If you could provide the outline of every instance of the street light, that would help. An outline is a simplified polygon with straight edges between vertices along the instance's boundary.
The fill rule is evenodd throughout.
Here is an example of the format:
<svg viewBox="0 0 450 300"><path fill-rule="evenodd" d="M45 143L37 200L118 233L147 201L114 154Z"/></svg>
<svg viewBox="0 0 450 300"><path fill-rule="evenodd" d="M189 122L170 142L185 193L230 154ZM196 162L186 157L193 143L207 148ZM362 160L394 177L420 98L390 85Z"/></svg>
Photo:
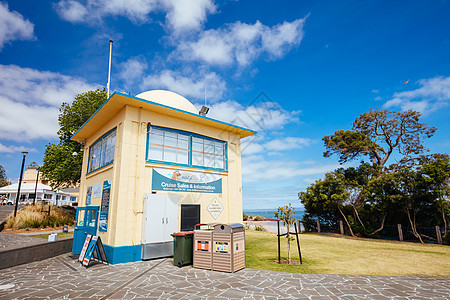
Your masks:
<svg viewBox="0 0 450 300"><path fill-rule="evenodd" d="M35 190L33 202L33 207L35 204L35 203L37 196L37 188L39 176L39 164L36 168L37 174L36 181Z"/></svg>
<svg viewBox="0 0 450 300"><path fill-rule="evenodd" d="M14 213L14 217L16 217L17 212L18 204L20 197L20 190L22 181L24 165L25 163L25 159L28 152L24 152L26 151L22 152L23 156L22 164L21 169L20 177L19 182L17 195L16 200Z"/></svg>

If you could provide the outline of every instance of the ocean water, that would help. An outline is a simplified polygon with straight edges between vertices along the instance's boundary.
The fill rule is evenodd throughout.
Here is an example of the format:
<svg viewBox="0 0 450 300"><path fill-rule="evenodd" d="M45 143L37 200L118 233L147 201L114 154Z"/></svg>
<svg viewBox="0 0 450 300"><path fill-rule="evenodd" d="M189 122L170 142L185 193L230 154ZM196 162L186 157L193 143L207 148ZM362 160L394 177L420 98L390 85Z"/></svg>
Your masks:
<svg viewBox="0 0 450 300"><path fill-rule="evenodd" d="M262 216L262 217L274 219L275 218L274 213L275 211L276 213L277 209L258 209L248 210L244 209L243 212L245 214L249 216ZM299 209L295 209L295 211L294 218L297 220L301 220L305 212L304 211L304 210Z"/></svg>

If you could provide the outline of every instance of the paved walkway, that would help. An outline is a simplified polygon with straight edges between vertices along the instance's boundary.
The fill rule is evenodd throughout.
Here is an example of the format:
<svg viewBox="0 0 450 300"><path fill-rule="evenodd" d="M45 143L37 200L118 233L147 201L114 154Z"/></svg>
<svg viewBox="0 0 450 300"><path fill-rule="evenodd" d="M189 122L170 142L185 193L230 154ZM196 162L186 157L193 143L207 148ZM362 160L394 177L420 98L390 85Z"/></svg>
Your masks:
<svg viewBox="0 0 450 300"><path fill-rule="evenodd" d="M0 252L12 249L16 249L34 245L38 244L42 244L47 242L47 240L45 239L29 236L10 233L2 232L0 232Z"/></svg>
<svg viewBox="0 0 450 300"><path fill-rule="evenodd" d="M57 299L65 298L74 299L92 298L97 299L244 299L450 299L450 278L370 276L342 275L296 274L250 269L245 269L232 274L196 269L189 267L180 268L173 266L171 258L141 262L113 265L94 264L87 269L79 265L75 257L66 254L42 261L0 270L0 299L29 298L36 299L40 298Z"/></svg>

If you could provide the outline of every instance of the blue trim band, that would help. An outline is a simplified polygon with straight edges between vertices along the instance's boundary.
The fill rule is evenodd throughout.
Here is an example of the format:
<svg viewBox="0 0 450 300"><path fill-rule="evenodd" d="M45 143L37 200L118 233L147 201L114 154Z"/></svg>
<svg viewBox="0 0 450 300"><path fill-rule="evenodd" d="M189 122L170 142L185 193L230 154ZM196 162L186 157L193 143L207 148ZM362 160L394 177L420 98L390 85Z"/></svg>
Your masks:
<svg viewBox="0 0 450 300"><path fill-rule="evenodd" d="M142 251L142 245L126 246L122 246L116 247L104 244L104 247L108 262L108 263L113 264L125 263L130 262L141 261Z"/></svg>

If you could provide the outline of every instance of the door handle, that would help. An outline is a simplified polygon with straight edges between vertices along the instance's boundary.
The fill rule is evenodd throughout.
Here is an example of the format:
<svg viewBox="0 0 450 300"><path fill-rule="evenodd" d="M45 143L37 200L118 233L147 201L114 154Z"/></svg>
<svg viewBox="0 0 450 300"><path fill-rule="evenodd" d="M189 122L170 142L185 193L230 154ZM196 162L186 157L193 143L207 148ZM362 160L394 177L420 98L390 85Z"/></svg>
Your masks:
<svg viewBox="0 0 450 300"><path fill-rule="evenodd" d="M168 224L168 218L166 216L166 224Z"/></svg>
<svg viewBox="0 0 450 300"><path fill-rule="evenodd" d="M164 217L162 217L162 224L164 224Z"/></svg>

